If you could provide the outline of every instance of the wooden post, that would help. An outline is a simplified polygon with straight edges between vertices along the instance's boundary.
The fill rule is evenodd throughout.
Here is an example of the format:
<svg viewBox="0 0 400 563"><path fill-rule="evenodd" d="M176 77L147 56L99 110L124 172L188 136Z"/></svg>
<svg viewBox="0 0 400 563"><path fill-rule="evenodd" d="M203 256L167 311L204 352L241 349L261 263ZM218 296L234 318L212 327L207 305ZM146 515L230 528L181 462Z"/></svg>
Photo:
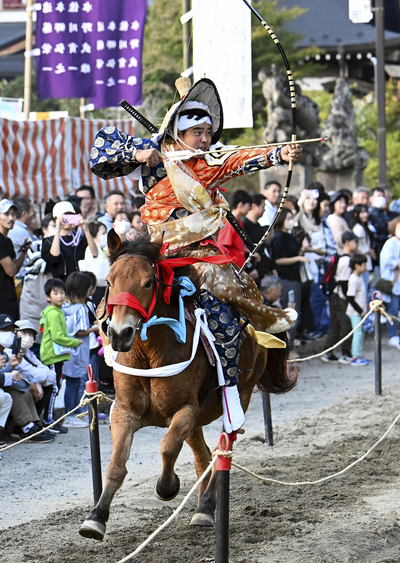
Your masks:
<svg viewBox="0 0 400 563"><path fill-rule="evenodd" d="M375 0L375 6L373 9L375 16L376 40L376 59L377 59L375 76L376 84L377 123L378 151L378 171L379 187L387 189L387 165L386 142L386 117L385 108L386 104L385 99L385 40L384 17L384 0Z"/></svg>
<svg viewBox="0 0 400 563"><path fill-rule="evenodd" d="M274 446L273 438L272 415L270 399L270 394L267 392L262 392L262 396L263 410L264 420L265 440L270 446Z"/></svg>
<svg viewBox="0 0 400 563"><path fill-rule="evenodd" d="M27 0L26 5L27 18L26 25L25 54L25 62L24 85L24 119L28 121L30 112L31 98L31 81L32 59L31 50L32 52L33 24L33 14L32 7L34 3L34 0Z"/></svg>

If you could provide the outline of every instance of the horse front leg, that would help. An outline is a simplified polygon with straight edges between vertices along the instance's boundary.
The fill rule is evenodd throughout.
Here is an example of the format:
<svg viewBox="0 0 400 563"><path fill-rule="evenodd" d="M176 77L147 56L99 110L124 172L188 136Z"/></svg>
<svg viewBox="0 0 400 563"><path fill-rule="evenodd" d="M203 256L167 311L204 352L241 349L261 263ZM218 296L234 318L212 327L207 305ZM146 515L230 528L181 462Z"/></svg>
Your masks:
<svg viewBox="0 0 400 563"><path fill-rule="evenodd" d="M205 441L202 427L196 427L193 431L191 435L185 440L190 447L194 455L194 459L196 474L198 479L204 474L212 459L211 452ZM210 477L209 473L206 478L199 484L199 500L204 493L207 487Z"/></svg>
<svg viewBox="0 0 400 563"><path fill-rule="evenodd" d="M180 481L174 470L174 465L183 445L189 434L193 431L194 423L197 413L196 409L191 405L184 405L173 417L168 430L161 443L161 453L163 464L163 469L162 474L156 484L155 491L157 498L164 501L169 501L176 497L180 488Z"/></svg>
<svg viewBox="0 0 400 563"><path fill-rule="evenodd" d="M107 470L102 494L97 504L88 519L84 521L79 531L81 536L98 540L102 540L106 530L106 522L108 522L110 506L116 491L120 488L127 473L126 465L130 452L134 434L142 426L139 418L133 416L131 412L124 410L116 403L112 413L111 431L113 446L113 450Z"/></svg>
<svg viewBox="0 0 400 563"><path fill-rule="evenodd" d="M190 525L201 526L214 526L214 515L216 507L217 478L216 464L214 465L212 469L211 477L208 482L208 485L204 493L200 498L199 503L191 520ZM232 450L232 442L230 445L230 450Z"/></svg>

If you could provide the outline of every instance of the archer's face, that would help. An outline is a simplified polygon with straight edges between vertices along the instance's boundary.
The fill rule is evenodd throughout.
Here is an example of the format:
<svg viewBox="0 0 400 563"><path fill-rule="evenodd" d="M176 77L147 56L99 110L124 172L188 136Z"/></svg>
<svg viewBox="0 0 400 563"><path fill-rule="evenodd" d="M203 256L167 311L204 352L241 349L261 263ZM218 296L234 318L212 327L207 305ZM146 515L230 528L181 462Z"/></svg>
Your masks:
<svg viewBox="0 0 400 563"><path fill-rule="evenodd" d="M184 142L188 146L196 150L199 149L203 151L208 151L211 144L212 134L212 129L211 125L206 123L202 123L188 129L183 132L178 132L179 136ZM186 150L187 146L183 148Z"/></svg>

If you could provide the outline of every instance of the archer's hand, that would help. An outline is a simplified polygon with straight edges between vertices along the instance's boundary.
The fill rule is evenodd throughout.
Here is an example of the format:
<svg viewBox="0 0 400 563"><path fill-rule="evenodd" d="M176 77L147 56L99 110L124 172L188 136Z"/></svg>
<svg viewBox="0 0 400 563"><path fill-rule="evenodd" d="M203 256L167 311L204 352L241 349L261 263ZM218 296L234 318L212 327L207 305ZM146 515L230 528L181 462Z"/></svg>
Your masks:
<svg viewBox="0 0 400 563"><path fill-rule="evenodd" d="M303 151L302 147L298 144L294 145L285 145L282 147L280 155L283 161L296 163L300 158L303 152Z"/></svg>
<svg viewBox="0 0 400 563"><path fill-rule="evenodd" d="M167 157L160 152L154 148L150 148L152 149L140 150L137 151L134 158L138 162L147 164L150 168L155 166L164 160L168 160Z"/></svg>

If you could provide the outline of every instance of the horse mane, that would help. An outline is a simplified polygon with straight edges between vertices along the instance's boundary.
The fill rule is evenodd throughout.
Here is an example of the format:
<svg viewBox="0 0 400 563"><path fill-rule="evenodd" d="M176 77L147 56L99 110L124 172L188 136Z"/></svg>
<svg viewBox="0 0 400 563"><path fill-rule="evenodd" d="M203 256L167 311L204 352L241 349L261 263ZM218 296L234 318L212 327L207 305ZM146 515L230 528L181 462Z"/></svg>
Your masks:
<svg viewBox="0 0 400 563"><path fill-rule="evenodd" d="M122 242L118 247L118 248L109 254L109 261L110 265L113 265L117 259L124 255L141 255L149 259L154 263L159 259L160 255L161 245L155 242L151 242L149 238L144 236L140 236L132 240L127 240Z"/></svg>
<svg viewBox="0 0 400 563"><path fill-rule="evenodd" d="M109 254L109 262L112 266L121 256L128 255L137 255L142 256L148 259L153 263L160 261L160 251L162 247L159 243L153 242L146 236L140 236L132 240L127 240L122 242L117 249ZM198 291L202 283L195 268L191 265L189 265L174 269L176 276L187 276L195 286ZM173 253L173 258L186 257L188 254L184 251L178 251ZM174 298L176 292L174 288L171 297Z"/></svg>

